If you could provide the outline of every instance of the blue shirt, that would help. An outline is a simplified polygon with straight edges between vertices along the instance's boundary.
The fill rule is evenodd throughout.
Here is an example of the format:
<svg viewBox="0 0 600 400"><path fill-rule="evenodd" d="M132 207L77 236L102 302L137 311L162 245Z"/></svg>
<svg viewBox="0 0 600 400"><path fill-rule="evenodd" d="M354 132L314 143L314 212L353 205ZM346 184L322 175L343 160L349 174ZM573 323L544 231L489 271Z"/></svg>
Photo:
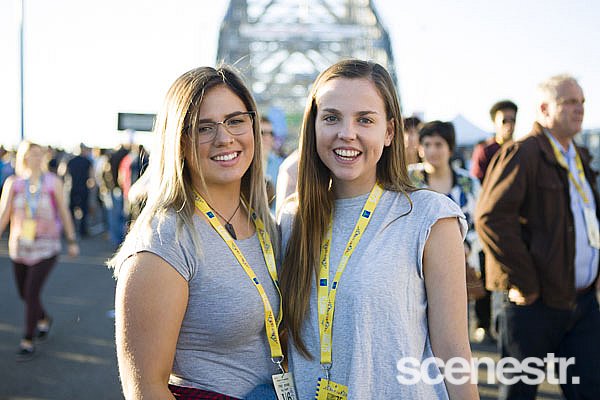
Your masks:
<svg viewBox="0 0 600 400"><path fill-rule="evenodd" d="M553 142L563 155L566 161L572 175L577 181L583 190L588 199L588 204L586 205L573 182L569 178L569 190L571 211L573 216L575 231L575 287L578 289L586 288L592 284L598 272L599 254L598 249L593 248L589 243L584 215L584 207L588 207L593 209L595 214L596 207L593 192L587 180L580 181L580 177L576 164L576 149L571 141L567 150L564 149L553 136L546 131L547 137Z"/></svg>

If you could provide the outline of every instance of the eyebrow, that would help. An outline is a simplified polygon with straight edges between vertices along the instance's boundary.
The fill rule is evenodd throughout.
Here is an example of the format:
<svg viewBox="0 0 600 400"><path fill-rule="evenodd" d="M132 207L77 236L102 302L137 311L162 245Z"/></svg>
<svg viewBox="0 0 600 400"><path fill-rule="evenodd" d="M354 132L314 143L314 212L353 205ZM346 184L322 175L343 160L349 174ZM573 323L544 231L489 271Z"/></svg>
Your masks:
<svg viewBox="0 0 600 400"><path fill-rule="evenodd" d="M227 120L229 118L242 114L246 113L248 111L236 111L225 115L224 121L225 120ZM200 119L199 121L198 119L198 123L202 123L215 122L217 122L211 119Z"/></svg>
<svg viewBox="0 0 600 400"><path fill-rule="evenodd" d="M372 111L366 110L364 111L359 111L355 113L354 114L358 116L362 116L372 114L378 114L378 112L376 111ZM327 112L336 114L340 114L342 113L338 110L334 108L326 108L321 111L323 112Z"/></svg>

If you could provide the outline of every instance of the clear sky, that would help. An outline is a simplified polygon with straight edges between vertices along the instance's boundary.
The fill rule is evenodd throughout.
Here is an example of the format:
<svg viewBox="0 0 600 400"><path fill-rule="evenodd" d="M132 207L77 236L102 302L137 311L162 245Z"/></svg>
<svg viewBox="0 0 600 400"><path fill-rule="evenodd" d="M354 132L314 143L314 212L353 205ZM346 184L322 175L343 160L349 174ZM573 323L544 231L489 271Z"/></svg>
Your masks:
<svg viewBox="0 0 600 400"><path fill-rule="evenodd" d="M26 137L38 142L71 147L82 141L91 145L114 146L122 139L116 129L117 112L156 113L166 90L176 77L187 70L200 65L214 65L219 26L228 2L197 0L24 0L26 5L25 101ZM374 0L391 35L403 108L407 115L418 111L427 119L451 119L459 113L483 129L492 130L487 110L497 99L510 98L521 107L516 127L518 135L528 131L533 120L535 87L543 78L559 73L570 73L580 80L586 97L586 115L583 128L600 128L600 2L591 0L508 0L491 2L478 0L422 0L416 1ZM11 146L19 141L18 0L0 0L0 144Z"/></svg>

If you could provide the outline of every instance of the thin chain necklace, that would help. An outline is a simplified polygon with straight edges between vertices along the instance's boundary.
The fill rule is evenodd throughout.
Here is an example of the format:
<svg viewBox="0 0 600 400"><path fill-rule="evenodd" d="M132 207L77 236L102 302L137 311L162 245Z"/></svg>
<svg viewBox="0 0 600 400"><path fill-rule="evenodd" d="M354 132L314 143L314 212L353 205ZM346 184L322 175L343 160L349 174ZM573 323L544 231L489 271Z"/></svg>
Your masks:
<svg viewBox="0 0 600 400"><path fill-rule="evenodd" d="M228 220L224 217L213 207L205 200L205 201L211 209L212 210L219 216L224 220L226 221L225 226L225 228L235 241L237 238L233 225L230 222L237 213L241 205L241 199L240 199L237 207L232 215Z"/></svg>

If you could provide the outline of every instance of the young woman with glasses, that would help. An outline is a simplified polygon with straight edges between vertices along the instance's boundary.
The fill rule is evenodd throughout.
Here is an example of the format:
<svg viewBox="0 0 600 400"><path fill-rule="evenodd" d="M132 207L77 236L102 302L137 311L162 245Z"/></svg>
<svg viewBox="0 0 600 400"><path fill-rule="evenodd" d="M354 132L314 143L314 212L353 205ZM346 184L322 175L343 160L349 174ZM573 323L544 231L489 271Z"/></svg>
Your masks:
<svg viewBox="0 0 600 400"><path fill-rule="evenodd" d="M275 362L282 358L277 331L280 314L280 300L274 256L277 236L268 209L262 166L260 129L254 100L239 76L228 67L216 68L203 67L186 72L174 82L167 94L163 108L157 119L155 128L160 140L150 160L150 188L147 202L118 253L110 262L118 279L116 293L116 336L118 361L125 398L231 399L242 398L256 386L268 382L278 369Z"/></svg>

